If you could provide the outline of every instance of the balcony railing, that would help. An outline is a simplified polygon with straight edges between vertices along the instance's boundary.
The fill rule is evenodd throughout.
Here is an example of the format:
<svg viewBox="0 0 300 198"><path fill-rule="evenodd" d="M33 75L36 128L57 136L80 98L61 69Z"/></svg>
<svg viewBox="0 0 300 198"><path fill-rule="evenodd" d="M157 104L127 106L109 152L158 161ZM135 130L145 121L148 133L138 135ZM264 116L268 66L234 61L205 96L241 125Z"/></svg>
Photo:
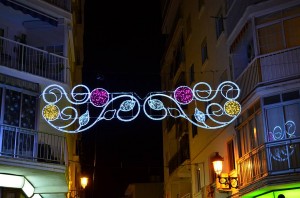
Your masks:
<svg viewBox="0 0 300 198"><path fill-rule="evenodd" d="M269 142L254 150L249 153L240 159L238 163L239 181L240 189L247 185L252 184L261 179L275 175L282 174L300 173L300 138L291 139L279 141Z"/></svg>
<svg viewBox="0 0 300 198"><path fill-rule="evenodd" d="M68 59L64 57L30 46L20 43L0 36L0 65L21 71L53 80L61 82L67 82L67 73L66 69L68 64Z"/></svg>
<svg viewBox="0 0 300 198"><path fill-rule="evenodd" d="M42 162L59 164L63 165L65 164L66 150L66 137L62 136L40 132L28 129L21 128L8 125L0 125L0 161L2 157L6 157L17 158L21 160L26 160L38 162Z"/></svg>
<svg viewBox="0 0 300 198"><path fill-rule="evenodd" d="M299 76L300 74L300 66L299 68L300 60L300 47L296 47L298 48L293 48L257 57L250 63L240 76L236 79L236 83L240 86L241 90L241 96L242 100L245 97L254 89L261 83L269 83Z"/></svg>

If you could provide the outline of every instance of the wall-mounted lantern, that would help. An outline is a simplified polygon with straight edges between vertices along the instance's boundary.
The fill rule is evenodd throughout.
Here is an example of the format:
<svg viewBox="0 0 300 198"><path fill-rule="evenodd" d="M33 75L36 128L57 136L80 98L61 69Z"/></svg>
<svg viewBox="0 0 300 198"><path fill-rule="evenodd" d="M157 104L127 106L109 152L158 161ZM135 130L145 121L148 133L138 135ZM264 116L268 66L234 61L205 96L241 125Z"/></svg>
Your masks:
<svg viewBox="0 0 300 198"><path fill-rule="evenodd" d="M218 152L216 152L216 155L212 158L212 162L213 164L214 170L218 177L218 181L220 184L224 184L224 185L228 186L229 189L234 188L238 188L238 178L236 177L232 177L227 174L229 176L223 176L224 174L222 174L223 164L224 158L220 156Z"/></svg>
<svg viewBox="0 0 300 198"><path fill-rule="evenodd" d="M82 191L85 189L88 184L88 177L81 177L80 180L81 189L73 190L69 190L68 195L69 198L77 198L82 197L81 194L82 196Z"/></svg>

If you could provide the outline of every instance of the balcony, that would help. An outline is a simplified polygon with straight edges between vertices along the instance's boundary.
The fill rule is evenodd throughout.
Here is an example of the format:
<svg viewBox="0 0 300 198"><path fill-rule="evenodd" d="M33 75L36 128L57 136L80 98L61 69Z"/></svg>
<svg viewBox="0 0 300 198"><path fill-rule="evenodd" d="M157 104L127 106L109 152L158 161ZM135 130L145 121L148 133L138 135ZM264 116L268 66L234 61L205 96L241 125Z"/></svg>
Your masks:
<svg viewBox="0 0 300 198"><path fill-rule="evenodd" d="M65 83L67 82L67 71L68 59L62 56L52 53L21 43L2 37L0 37L0 66L8 67L9 68L28 73L45 78Z"/></svg>
<svg viewBox="0 0 300 198"><path fill-rule="evenodd" d="M45 133L40 132L28 129L21 128L8 125L0 125L0 165L3 157L4 159L11 158L16 159L22 161L26 161L29 163L36 163L38 162L55 164L65 166L66 162L65 160L66 154L66 138L63 136Z"/></svg>
<svg viewBox="0 0 300 198"><path fill-rule="evenodd" d="M252 189L261 188L274 185L275 184L282 184L291 183L296 181L299 182L300 166L300 138L293 138L279 141L268 142L239 159L238 164L239 180L239 184L241 193L247 193L248 189Z"/></svg>
<svg viewBox="0 0 300 198"><path fill-rule="evenodd" d="M253 91L257 87L264 84L269 84L277 82L289 80L290 79L299 78L300 72L300 47L295 47L297 48L293 48L272 53L256 57L246 68L239 76L236 80L236 83L240 86L241 90L241 99L243 99Z"/></svg>

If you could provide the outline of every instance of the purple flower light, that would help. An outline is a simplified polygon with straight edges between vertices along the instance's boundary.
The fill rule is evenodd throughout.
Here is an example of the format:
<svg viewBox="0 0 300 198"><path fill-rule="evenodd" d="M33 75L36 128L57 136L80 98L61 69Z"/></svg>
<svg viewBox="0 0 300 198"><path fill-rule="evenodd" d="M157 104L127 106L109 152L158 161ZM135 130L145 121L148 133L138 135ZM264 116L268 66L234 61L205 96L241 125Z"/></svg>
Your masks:
<svg viewBox="0 0 300 198"><path fill-rule="evenodd" d="M108 102L109 98L109 94L106 90L101 88L96 88L98 89L95 89L91 92L90 99L91 102L94 106L99 107L103 106Z"/></svg>
<svg viewBox="0 0 300 198"><path fill-rule="evenodd" d="M190 103L193 99L193 93L192 89L186 86L181 86L177 88L174 93L174 96L177 101L182 104L186 104Z"/></svg>

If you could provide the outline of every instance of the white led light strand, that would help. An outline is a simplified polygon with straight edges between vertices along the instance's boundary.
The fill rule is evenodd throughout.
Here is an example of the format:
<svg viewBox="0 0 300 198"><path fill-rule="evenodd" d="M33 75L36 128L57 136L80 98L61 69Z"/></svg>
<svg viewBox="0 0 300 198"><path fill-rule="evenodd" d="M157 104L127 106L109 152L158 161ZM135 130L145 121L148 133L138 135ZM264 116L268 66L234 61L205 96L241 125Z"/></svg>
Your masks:
<svg viewBox="0 0 300 198"><path fill-rule="evenodd" d="M181 86L181 92L176 95L177 88L174 93L175 98L161 93L151 95L147 98L145 100L143 107L145 115L151 119L156 120L161 120L167 117L168 115L177 118L181 117L187 120L198 127L208 129L215 129L223 127L229 124L234 121L241 111L241 107L239 103L235 99L239 98L240 91L237 85L230 81L225 81L218 86L217 90L212 90L210 86L206 83L202 82L198 83L194 86L193 90L187 87ZM183 104L189 104L194 100L197 102L207 102L211 101L216 98L216 97L219 92L227 101L223 106L217 103L213 103L209 104L206 108L205 113L200 110L196 107L193 116L197 122L193 121L184 111L181 106ZM162 111L161 117L155 117L151 115L147 111L146 106L148 105L151 110ZM165 106L161 99L156 98L162 98L170 100L177 107L165 107ZM203 85L207 88L205 89L197 89ZM206 124L210 121L213 125ZM211 112L209 111L213 108L215 109ZM217 118L222 118L218 121ZM185 99L184 96L188 96ZM228 119L224 119L225 116ZM180 94L183 92L185 94Z"/></svg>
<svg viewBox="0 0 300 198"><path fill-rule="evenodd" d="M121 121L128 122L134 120L139 114L141 109L141 105L137 96L133 93L110 93L102 88L97 88L91 91L84 85L77 85L71 90L70 99L62 86L54 84L45 88L42 94L42 98L46 104L42 110L42 114L45 120L53 127L62 132L77 133L87 130L93 126L98 122L104 120L111 120L115 118ZM241 106L236 100L239 96L240 90L236 84L230 81L225 81L218 86L217 90L212 90L209 84L202 82L196 84L192 89L186 86L181 86L176 89L171 96L161 92L150 93L148 97L144 100L143 107L143 111L146 116L153 120L161 120L169 116L176 118L184 118L196 126L207 129L215 129L223 127L234 121L241 111ZM194 119L186 113L182 106L194 103L191 102L197 103L202 102L212 102L206 106L205 112L200 110L196 104L193 115ZM211 101L215 99L219 94L227 101L222 105ZM79 116L79 109L84 113ZM92 115L95 110L97 111L96 116ZM85 110L82 110L83 105ZM81 92L76 91L81 90Z"/></svg>
<svg viewBox="0 0 300 198"><path fill-rule="evenodd" d="M286 131L284 130L279 126L275 126L273 130L273 132L269 132L269 141L275 141L288 139L293 138L295 138L296 126L295 122L290 120L285 123L285 129L287 129ZM288 160L289 157L294 154L295 150L295 145L292 145L288 146L279 146L270 149L272 158L277 161L281 161L282 162Z"/></svg>

